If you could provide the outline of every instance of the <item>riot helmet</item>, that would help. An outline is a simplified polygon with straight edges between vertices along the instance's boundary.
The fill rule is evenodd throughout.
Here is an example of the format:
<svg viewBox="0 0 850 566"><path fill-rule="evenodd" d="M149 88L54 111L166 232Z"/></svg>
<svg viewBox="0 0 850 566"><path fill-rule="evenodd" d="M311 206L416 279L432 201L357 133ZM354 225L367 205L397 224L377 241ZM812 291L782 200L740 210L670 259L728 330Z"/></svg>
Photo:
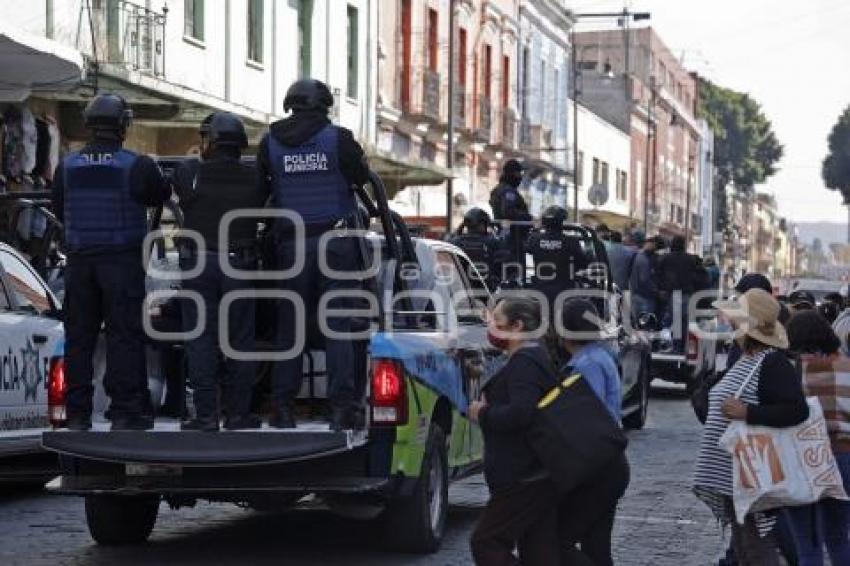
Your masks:
<svg viewBox="0 0 850 566"><path fill-rule="evenodd" d="M564 223L568 217L567 210L560 206L554 205L544 210L541 216L542 225L546 230L559 231L563 228Z"/></svg>
<svg viewBox="0 0 850 566"><path fill-rule="evenodd" d="M320 81L313 79L300 79L291 85L286 94L283 105L285 112L295 112L311 110L317 110L327 112L334 104L334 99L330 90L326 84Z"/></svg>
<svg viewBox="0 0 850 566"><path fill-rule="evenodd" d="M111 131L120 132L126 130L132 119L132 111L123 97L112 93L105 93L96 96L86 107L83 113L84 124L86 128L92 131Z"/></svg>
<svg viewBox="0 0 850 566"><path fill-rule="evenodd" d="M484 210L478 207L472 207L464 214L464 225L471 231L476 232L485 230L491 222L491 219L488 213Z"/></svg>
<svg viewBox="0 0 850 566"><path fill-rule="evenodd" d="M248 146L248 140L244 125L240 119L232 113L226 112L218 112L213 115L209 125L209 142L215 146L230 146L242 149Z"/></svg>

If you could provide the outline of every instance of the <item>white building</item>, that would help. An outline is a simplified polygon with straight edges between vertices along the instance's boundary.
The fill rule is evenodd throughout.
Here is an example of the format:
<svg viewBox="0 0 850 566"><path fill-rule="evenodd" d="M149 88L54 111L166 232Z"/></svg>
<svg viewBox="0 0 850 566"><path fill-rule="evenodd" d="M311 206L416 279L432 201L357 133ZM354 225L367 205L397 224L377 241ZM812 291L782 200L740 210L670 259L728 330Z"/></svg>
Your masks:
<svg viewBox="0 0 850 566"><path fill-rule="evenodd" d="M269 122L283 117L282 100L289 85L300 76L312 76L328 83L337 100L333 118L367 144L374 143L376 71L374 37L378 0L134 0L3 0L0 50L5 42L22 43L47 57L54 53L69 53L85 60L82 69L73 74L74 64L55 65L54 77L28 80L22 63L13 62L13 68L25 72L13 75L19 89L0 91L0 103L22 103L34 112L50 114L57 119L65 146L81 142L85 134L79 122L79 113L96 88L120 93L133 104L136 120L127 145L142 151L161 154L185 154L195 142L198 122L210 111L228 110L244 118L254 143ZM8 81L9 59L3 60L4 81Z"/></svg>
<svg viewBox="0 0 850 566"><path fill-rule="evenodd" d="M573 118L573 105L570 103L570 135L573 127L578 127L578 172L576 176L578 183L578 204L582 221L589 224L605 223L610 229L622 231L631 224L633 220L630 215L630 202L628 173L631 161L631 139L628 134L579 103L577 119ZM569 211L574 209L574 186L571 182L569 192ZM570 153L571 161L574 156Z"/></svg>
<svg viewBox="0 0 850 566"><path fill-rule="evenodd" d="M715 181L713 160L714 144L714 134L706 121L700 118L699 123L700 130L699 159L698 169L699 173L698 194L700 225L693 228L699 228L699 247L696 252L708 255L715 252L715 243L720 241L714 234L716 224L714 207Z"/></svg>

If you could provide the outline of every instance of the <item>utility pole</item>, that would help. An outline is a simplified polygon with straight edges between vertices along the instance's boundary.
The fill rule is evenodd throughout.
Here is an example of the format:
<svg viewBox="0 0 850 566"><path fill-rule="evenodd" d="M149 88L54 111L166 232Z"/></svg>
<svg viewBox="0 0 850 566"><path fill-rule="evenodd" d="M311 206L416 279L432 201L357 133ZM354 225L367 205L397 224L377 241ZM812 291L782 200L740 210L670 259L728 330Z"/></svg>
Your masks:
<svg viewBox="0 0 850 566"><path fill-rule="evenodd" d="M643 191L643 228L644 234L648 234L649 194L649 186L651 181L650 170L651 151L652 125L653 118L652 111L654 105L655 89L655 81L652 75L649 79L650 93L647 106L647 126L645 140L646 140L645 165L645 177ZM653 173L652 178L655 178Z"/></svg>
<svg viewBox="0 0 850 566"><path fill-rule="evenodd" d="M686 251L688 251L690 247L690 212L691 190L691 186L694 169L694 156L689 154L688 173L686 192L686 201L685 224L685 231Z"/></svg>
<svg viewBox="0 0 850 566"><path fill-rule="evenodd" d="M573 120L573 182L574 188L573 219L575 223L579 223L579 208L578 201L580 172L579 171L578 121L578 99L580 92L578 83L580 75L574 27L571 33L571 50L573 77L572 76L573 88L573 107L574 111Z"/></svg>
<svg viewBox="0 0 850 566"><path fill-rule="evenodd" d="M450 233L452 228L453 182L454 153L455 85L455 0L449 0L449 46L448 95L449 101L448 105L447 144L446 149L447 153L446 162L446 167L449 172L446 191L446 235Z"/></svg>

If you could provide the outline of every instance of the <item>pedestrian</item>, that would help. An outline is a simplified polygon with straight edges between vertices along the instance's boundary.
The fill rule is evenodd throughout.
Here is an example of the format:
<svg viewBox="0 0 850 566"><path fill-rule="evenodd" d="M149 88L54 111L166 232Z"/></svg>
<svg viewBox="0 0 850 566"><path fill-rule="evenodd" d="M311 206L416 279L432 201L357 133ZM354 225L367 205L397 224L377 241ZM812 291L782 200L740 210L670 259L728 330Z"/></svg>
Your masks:
<svg viewBox="0 0 850 566"><path fill-rule="evenodd" d="M803 378L803 387L806 394L818 398L824 410L833 452L846 489L850 492L850 392L850 359L838 353L841 342L830 324L817 311L807 310L794 315L788 325L788 332L791 350L799 355ZM827 548L832 564L850 564L850 502L831 499L825 499L811 505L787 508L796 547L799 566L823 566L823 546ZM837 329L847 337L847 323Z"/></svg>
<svg viewBox="0 0 850 566"><path fill-rule="evenodd" d="M831 324L835 322L839 315L844 309L844 297L839 293L834 292L826 294L817 309L820 314Z"/></svg>
<svg viewBox="0 0 850 566"><path fill-rule="evenodd" d="M53 192L54 210L63 224L67 252L65 310L65 355L68 386L66 407L68 427L74 430L89 430L92 424L93 358L101 329L105 328L107 366L104 381L105 390L110 399L109 413L113 430L145 430L154 425L146 372L142 309L145 292L145 270L142 259L142 246L147 230L146 207L161 206L171 195L171 189L153 159L122 148L132 117L132 110L123 98L110 92L96 96L86 108L82 117L90 139L80 151L70 153L56 170Z"/></svg>
<svg viewBox="0 0 850 566"><path fill-rule="evenodd" d="M665 308L662 318L662 327L673 329L674 345L680 352L683 348L688 329L688 309L691 295L701 286L698 280L699 268L695 257L685 251L685 239L680 236L674 236L671 241L670 252L659 258L657 270L659 285L659 291L665 299Z"/></svg>
<svg viewBox="0 0 850 566"><path fill-rule="evenodd" d="M499 281L499 276L495 267L498 243L495 237L490 233L491 219L488 213L479 207L472 207L465 213L463 223L451 237L449 241L464 251L470 259L485 282L490 291L495 291Z"/></svg>
<svg viewBox="0 0 850 566"><path fill-rule="evenodd" d="M634 247L622 242L622 235L618 232L612 233L611 243L607 252L613 281L621 291L626 291L629 286L629 277L634 260L638 252Z"/></svg>
<svg viewBox="0 0 850 566"><path fill-rule="evenodd" d="M368 183L369 173L363 150L349 130L333 125L328 114L335 101L327 85L317 80L301 78L292 85L285 96L284 109L290 116L272 124L260 144L257 161L260 179L271 193L271 208L289 210L299 215L304 225L304 242L295 242L296 231L290 221L279 219L273 225L278 254L276 259L282 270L295 265L297 245L302 244L306 255L304 265L300 272L282 283L284 289L295 293L305 304L308 320L316 320L320 297L325 293L356 290L361 283L352 278L329 277L319 269L319 243L322 235L332 230L359 227L362 223L353 189ZM333 430L360 428L364 425L363 391L356 391L355 376L363 360L356 359L353 340L324 336L328 377L329 423ZM294 401L301 388L303 373L301 352L290 359L276 363L273 370L272 389L274 412L269 424L277 428L295 428ZM353 236L330 237L325 251L328 268L336 272L357 272L363 263L358 238ZM299 334L304 335L305 320L298 320L295 305L290 301L281 301L275 345L282 351L293 350ZM334 316L333 311L351 310L351 298L337 297L328 306L327 327L337 334L351 333L351 316Z"/></svg>
<svg viewBox="0 0 850 566"><path fill-rule="evenodd" d="M229 224L226 242L219 242L219 232L223 217L233 211L263 208L268 197L266 186L257 182L256 168L240 162L241 152L249 144L245 129L239 117L226 112L214 113L207 126L208 147L204 148L205 157L203 163L177 167L174 174L174 185L184 217L184 228L198 233L203 241L198 244L188 239L180 244L180 260L182 271L190 271L201 261L204 267L196 277L183 277L183 288L197 293L204 299L201 307L190 301L182 302L184 329L189 332L197 326L200 307L205 311L205 323L198 337L185 343L189 382L193 391L195 417L181 424L182 430L218 431L219 427L218 389L221 361L222 330L227 332L227 343L237 352L249 352L254 349L255 331L255 301L249 297L236 300L228 307L226 331L219 328L219 310L222 299L229 293L249 291L253 288L251 280L234 278L223 271L222 263L227 262L235 269L252 272L258 268L257 232L259 220L254 216L240 216ZM255 362L233 359L225 355L226 377L222 397L226 416L224 427L229 430L260 428L262 423L259 417L250 413L255 371Z"/></svg>
<svg viewBox="0 0 850 566"><path fill-rule="evenodd" d="M657 248L657 242L656 238L644 239L642 233L636 232L633 237L636 244L642 248L636 255L632 264L629 282L629 288L633 315L636 321L644 314L657 314L658 298L658 288L655 270L655 256Z"/></svg>
<svg viewBox="0 0 850 566"><path fill-rule="evenodd" d="M721 274L720 270L714 257L708 256L704 258L703 263L708 274L708 288L716 290L719 289Z"/></svg>
<svg viewBox="0 0 850 566"><path fill-rule="evenodd" d="M560 564L557 548L556 519L556 488L548 478L528 439L539 400L551 387L551 377L542 370L550 364L546 350L528 336L539 329L541 322L541 307L534 299L512 296L499 300L488 318L488 337L491 344L507 354L507 362L485 386L482 400L470 403L469 418L480 424L484 440L484 474L490 493L490 498L471 537L471 547L475 564L482 566L495 566L523 564L546 566ZM514 547L518 548L519 563L514 555Z"/></svg>
<svg viewBox="0 0 850 566"><path fill-rule="evenodd" d="M500 277L502 281L517 283L523 283L525 279L525 244L531 228L530 223L532 219L525 201L518 189L522 182L525 170L525 166L516 159L508 159L504 164L498 185L491 192L489 201L493 214L494 220L502 226L504 238L504 244L507 249L507 260L504 266L505 272Z"/></svg>
<svg viewBox="0 0 850 566"><path fill-rule="evenodd" d="M790 309L792 314L798 312L805 310L811 310L816 308L817 302L814 296L811 292L804 290L794 290L789 296Z"/></svg>
<svg viewBox="0 0 850 566"><path fill-rule="evenodd" d="M611 242L611 237L612 233L609 227L604 223L598 223L595 230L599 239L607 251L609 250Z"/></svg>
<svg viewBox="0 0 850 566"><path fill-rule="evenodd" d="M784 352L788 346L787 332L778 321L780 310L778 302L763 289L751 289L734 301L717 301L715 305L736 327L737 340L743 353L738 361L710 391L707 420L702 435L694 478L694 491L724 525L731 525L733 547L739 564L765 566L780 564L779 545L774 529L776 522L775 512L751 513L741 525L734 518L733 501L732 456L720 447L718 442L732 420L742 420L750 424L781 428L799 425L808 417L808 408L799 376Z"/></svg>
<svg viewBox="0 0 850 566"><path fill-rule="evenodd" d="M581 298L573 298L565 302L561 315L565 334L563 338L564 346L571 356L567 366L562 370L562 374L579 373L586 379L599 398L604 402L614 420L619 424L621 420L621 408L622 402L620 377L615 355L603 340L601 320L596 306L589 300Z"/></svg>

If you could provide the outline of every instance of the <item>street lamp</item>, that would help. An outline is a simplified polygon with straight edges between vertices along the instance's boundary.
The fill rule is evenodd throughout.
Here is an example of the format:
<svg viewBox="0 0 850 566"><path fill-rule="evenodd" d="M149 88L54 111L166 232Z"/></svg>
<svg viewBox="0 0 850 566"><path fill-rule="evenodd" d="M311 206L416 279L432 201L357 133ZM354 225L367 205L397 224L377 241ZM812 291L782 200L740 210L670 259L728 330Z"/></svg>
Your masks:
<svg viewBox="0 0 850 566"><path fill-rule="evenodd" d="M579 223L578 188L578 156L579 152L578 145L578 97L580 93L578 85L580 70L575 35L575 23L584 19L601 19L618 18L619 25L623 25L624 33L625 65L624 74L627 79L630 75L630 45L629 22L650 20L651 14L647 12L632 12L625 7L621 12L608 12L578 13L572 14L575 22L571 31L571 48L572 64L574 121L573 126L573 156L574 218L575 222ZM606 63L605 72L609 77L613 76L610 64ZM627 99L630 99L628 80L624 81Z"/></svg>

